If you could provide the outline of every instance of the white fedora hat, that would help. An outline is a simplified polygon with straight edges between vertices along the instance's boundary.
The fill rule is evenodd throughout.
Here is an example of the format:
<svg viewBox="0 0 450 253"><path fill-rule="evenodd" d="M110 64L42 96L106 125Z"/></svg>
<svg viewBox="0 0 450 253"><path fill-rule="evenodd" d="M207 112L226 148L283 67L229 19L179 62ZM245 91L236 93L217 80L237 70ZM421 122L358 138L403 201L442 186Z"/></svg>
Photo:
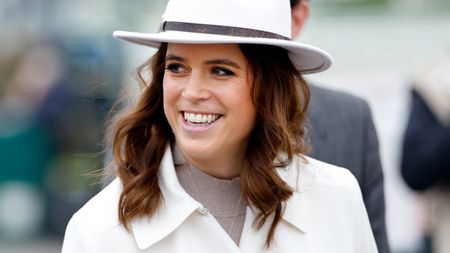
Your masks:
<svg viewBox="0 0 450 253"><path fill-rule="evenodd" d="M171 43L198 44L218 44L227 43L272 45L286 49L289 53L291 60L301 73L313 73L323 71L329 68L332 62L331 57L324 51L316 47L291 40L291 13L289 0L169 0L162 21L159 32L155 33L144 33L117 31L113 33L114 37L134 43L158 48L162 42Z"/></svg>

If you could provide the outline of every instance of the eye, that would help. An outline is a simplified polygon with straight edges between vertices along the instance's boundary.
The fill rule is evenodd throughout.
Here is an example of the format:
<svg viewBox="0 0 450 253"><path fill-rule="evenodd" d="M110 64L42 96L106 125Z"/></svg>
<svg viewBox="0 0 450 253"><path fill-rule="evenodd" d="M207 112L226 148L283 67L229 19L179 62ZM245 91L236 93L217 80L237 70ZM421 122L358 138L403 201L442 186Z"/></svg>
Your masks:
<svg viewBox="0 0 450 253"><path fill-rule="evenodd" d="M216 67L212 68L211 72L213 75L220 76L231 76L235 75L234 72L228 69L221 67Z"/></svg>
<svg viewBox="0 0 450 253"><path fill-rule="evenodd" d="M165 69L168 71L169 71L176 74L182 73L186 73L188 71L180 64L175 63L171 63L167 65L166 65Z"/></svg>

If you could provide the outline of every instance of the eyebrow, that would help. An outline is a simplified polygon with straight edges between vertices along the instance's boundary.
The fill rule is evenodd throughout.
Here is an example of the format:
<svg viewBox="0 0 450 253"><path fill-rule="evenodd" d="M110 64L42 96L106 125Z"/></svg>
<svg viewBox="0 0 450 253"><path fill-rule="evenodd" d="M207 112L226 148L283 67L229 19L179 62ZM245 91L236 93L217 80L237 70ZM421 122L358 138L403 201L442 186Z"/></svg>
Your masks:
<svg viewBox="0 0 450 253"><path fill-rule="evenodd" d="M211 60L208 60L204 62L204 64L211 65L219 64L220 65L227 65L235 68L240 69L240 66L236 63L233 61L229 59L215 59ZM180 56L172 54L168 54L165 58L165 61L169 61L170 60L182 62L186 62L188 61L184 58Z"/></svg>
<svg viewBox="0 0 450 253"><path fill-rule="evenodd" d="M186 62L186 60L182 57L176 55L170 54L165 57L165 61L173 60L174 61Z"/></svg>
<svg viewBox="0 0 450 253"><path fill-rule="evenodd" d="M204 62L205 64L212 65L218 64L221 65L227 65L235 68L240 69L240 66L236 63L235 62L228 59L216 59L212 60L209 60Z"/></svg>

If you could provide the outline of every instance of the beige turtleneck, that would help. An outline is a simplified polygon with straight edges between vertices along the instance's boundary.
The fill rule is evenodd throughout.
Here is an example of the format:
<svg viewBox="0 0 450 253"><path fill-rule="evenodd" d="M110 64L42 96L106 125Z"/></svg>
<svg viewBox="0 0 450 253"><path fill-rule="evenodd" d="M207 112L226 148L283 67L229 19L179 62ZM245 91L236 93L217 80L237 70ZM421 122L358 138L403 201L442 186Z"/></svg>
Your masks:
<svg viewBox="0 0 450 253"><path fill-rule="evenodd" d="M218 179L205 173L201 170L195 167L187 161L179 149L175 145L172 149L174 163L178 180L187 193L209 210L209 211L236 244L239 245L240 238L245 220L247 202L241 194L239 176L230 180L226 180Z"/></svg>

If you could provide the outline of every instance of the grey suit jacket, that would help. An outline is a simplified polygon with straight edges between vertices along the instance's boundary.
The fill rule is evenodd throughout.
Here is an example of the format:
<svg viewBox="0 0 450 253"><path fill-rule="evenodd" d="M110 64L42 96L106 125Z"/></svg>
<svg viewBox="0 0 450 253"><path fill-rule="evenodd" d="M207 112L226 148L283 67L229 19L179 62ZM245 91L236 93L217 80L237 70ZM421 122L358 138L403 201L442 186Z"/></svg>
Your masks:
<svg viewBox="0 0 450 253"><path fill-rule="evenodd" d="M385 222L385 209L383 179L383 175L378 148L378 141L369 106L365 100L349 94L311 85L311 99L309 113L309 127L308 131L312 150L308 155L314 158L349 169L353 173L360 185L366 207L379 251L381 253L389 253Z"/></svg>

